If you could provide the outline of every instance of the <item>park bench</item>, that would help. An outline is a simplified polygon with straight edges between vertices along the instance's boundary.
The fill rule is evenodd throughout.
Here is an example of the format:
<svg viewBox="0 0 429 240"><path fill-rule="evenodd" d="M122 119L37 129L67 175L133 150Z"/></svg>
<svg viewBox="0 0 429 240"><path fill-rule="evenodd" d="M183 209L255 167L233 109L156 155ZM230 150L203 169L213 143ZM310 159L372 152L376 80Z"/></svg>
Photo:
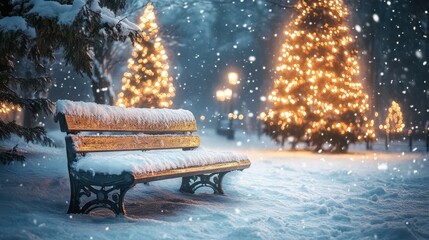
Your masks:
<svg viewBox="0 0 429 240"><path fill-rule="evenodd" d="M234 153L203 150L199 149L200 139L195 133L197 130L195 118L191 112L186 110L130 108L126 108L63 100L58 100L56 118L59 122L61 131L67 133L65 139L71 192L68 213L88 213L97 208L108 208L116 214L126 214L124 206L124 196L135 184L180 177L182 178L180 192L193 193L200 187L209 187L217 194L224 194L222 187L222 180L226 173L235 170L242 170L250 166L250 162L245 155Z"/></svg>

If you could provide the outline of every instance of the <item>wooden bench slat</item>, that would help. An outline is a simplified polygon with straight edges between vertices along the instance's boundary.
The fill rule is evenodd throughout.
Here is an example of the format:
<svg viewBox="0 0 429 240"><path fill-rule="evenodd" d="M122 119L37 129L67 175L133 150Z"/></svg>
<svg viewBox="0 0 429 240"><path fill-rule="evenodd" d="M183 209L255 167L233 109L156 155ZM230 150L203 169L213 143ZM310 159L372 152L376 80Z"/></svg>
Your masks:
<svg viewBox="0 0 429 240"><path fill-rule="evenodd" d="M190 167L186 168L169 170L152 173L133 174L137 182L147 182L166 179L178 177L185 177L198 175L210 173L227 172L227 171L242 170L249 167L251 164L249 160L245 160L238 162L234 162L214 164L205 166Z"/></svg>
<svg viewBox="0 0 429 240"><path fill-rule="evenodd" d="M87 135L69 135L74 144L75 152L87 152L121 151L144 150L189 148L197 148L200 144L200 140L198 136L184 136L176 135L178 136L168 135L93 135L95 136Z"/></svg>
<svg viewBox="0 0 429 240"><path fill-rule="evenodd" d="M173 122L167 124L161 123L141 123L132 118L127 121L113 122L108 122L96 121L98 119L79 116L70 115L66 115L59 113L57 116L60 122L61 131L66 132L70 132L91 131L100 132L104 131L113 132L132 132L155 133L164 133L187 132L193 132L197 131L196 120L191 121Z"/></svg>
<svg viewBox="0 0 429 240"><path fill-rule="evenodd" d="M58 100L56 104L57 119L60 121L60 127L63 132L96 131L109 131L161 133L170 132L193 132L197 130L196 121L194 116L190 111L182 109L160 109L138 108L126 108L115 106L101 105L89 102L75 102L67 100Z"/></svg>

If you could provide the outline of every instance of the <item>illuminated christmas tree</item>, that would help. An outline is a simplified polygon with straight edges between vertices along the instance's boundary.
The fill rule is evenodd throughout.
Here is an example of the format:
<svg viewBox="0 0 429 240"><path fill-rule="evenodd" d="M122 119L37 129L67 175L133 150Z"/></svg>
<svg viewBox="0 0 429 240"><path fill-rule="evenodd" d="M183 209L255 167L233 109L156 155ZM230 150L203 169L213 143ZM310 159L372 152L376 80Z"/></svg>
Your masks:
<svg viewBox="0 0 429 240"><path fill-rule="evenodd" d="M123 74L121 91L118 96L118 100L116 105L127 107L140 107L163 108L170 107L173 103L171 99L175 96L175 90L172 77L168 73L169 67L166 52L159 36L159 28L156 22L155 14L153 4L148 3L141 17L139 26L142 31L142 38L139 39L132 53L132 57L128 61L128 70Z"/></svg>
<svg viewBox="0 0 429 240"><path fill-rule="evenodd" d="M276 71L277 76L275 80L273 89L269 96L270 109L260 115L265 125L264 131L274 139L283 141L288 137L294 137L295 142L305 140L311 142L318 151L327 143L329 150L338 152L347 151L349 144L364 140L368 141L374 138L373 122L365 116L369 108L368 97L363 91L363 87L359 78L359 67L357 61L357 52L354 48L350 31L346 23L347 11L342 0L302 0L297 3L296 8L298 15L293 21L289 23L284 32L284 42L278 60Z"/></svg>
<svg viewBox="0 0 429 240"><path fill-rule="evenodd" d="M402 133L403 129L404 129L405 125L403 121L403 116L401 110L401 109L398 103L394 101L393 100L391 106L388 110L388 114L385 121L385 126L386 132L387 134Z"/></svg>

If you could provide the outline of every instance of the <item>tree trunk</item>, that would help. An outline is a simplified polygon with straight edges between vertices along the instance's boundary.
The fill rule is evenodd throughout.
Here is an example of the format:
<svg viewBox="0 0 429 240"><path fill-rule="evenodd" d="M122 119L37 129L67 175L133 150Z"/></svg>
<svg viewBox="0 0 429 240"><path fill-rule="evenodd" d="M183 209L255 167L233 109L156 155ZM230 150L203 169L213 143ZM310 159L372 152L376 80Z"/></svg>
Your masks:
<svg viewBox="0 0 429 240"><path fill-rule="evenodd" d="M94 102L98 104L103 104L107 103L105 101L104 95L101 91L100 83L99 80L93 79L96 77L94 76L93 75L92 84L92 90L94 98Z"/></svg>
<svg viewBox="0 0 429 240"><path fill-rule="evenodd" d="M108 57L113 57L109 56L109 51L112 46L111 42L108 43L94 47L94 59L93 73L91 77L92 83L92 90L95 102L99 104L103 104L114 105L115 95L112 86L110 75L110 69L107 69L104 59Z"/></svg>
<svg viewBox="0 0 429 240"><path fill-rule="evenodd" d="M316 146L314 150L316 152L318 152L322 150L322 145L324 144L318 144L320 143L316 144Z"/></svg>
<svg viewBox="0 0 429 240"><path fill-rule="evenodd" d="M346 153L348 150L349 146L350 145L346 143L346 144L340 146L339 153Z"/></svg>
<svg viewBox="0 0 429 240"><path fill-rule="evenodd" d="M33 113L29 110L25 108L22 110L24 111L23 118L23 127L29 128L33 127L34 120Z"/></svg>
<svg viewBox="0 0 429 240"><path fill-rule="evenodd" d="M389 137L389 133L386 132L385 139L385 149L388 150L389 146L389 141L390 141Z"/></svg>
<svg viewBox="0 0 429 240"><path fill-rule="evenodd" d="M103 104L114 105L114 93L110 79L106 76L103 75L103 71L99 65L95 65L97 66L94 66L94 73L92 77L91 75L92 85L92 90L94 98L94 101L99 104Z"/></svg>
<svg viewBox="0 0 429 240"><path fill-rule="evenodd" d="M298 143L299 142L294 139L291 143L291 150L296 150L296 147Z"/></svg>

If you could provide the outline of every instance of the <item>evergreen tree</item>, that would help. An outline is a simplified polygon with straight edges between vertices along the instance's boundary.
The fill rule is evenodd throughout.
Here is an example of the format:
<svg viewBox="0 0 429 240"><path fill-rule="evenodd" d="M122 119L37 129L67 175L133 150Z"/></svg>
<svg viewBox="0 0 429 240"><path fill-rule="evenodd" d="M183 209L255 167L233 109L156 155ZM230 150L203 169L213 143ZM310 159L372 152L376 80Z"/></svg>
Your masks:
<svg viewBox="0 0 429 240"><path fill-rule="evenodd" d="M98 44L103 44L99 39L116 40L125 40L129 37L133 42L139 34L138 28L127 20L118 18L114 14L117 10L124 7L125 0L116 0L110 1L106 0L72 1L36 1L24 0L20 1L1 1L0 6L0 106L20 108L27 112L31 113L35 116L41 112L48 114L53 112L53 104L49 99L41 98L39 93L46 92L54 80L46 74L44 62L54 60L54 53L61 48L66 63L71 64L77 72L91 76L93 65L93 49ZM54 144L47 136L43 127L20 126L13 121L8 121L4 118L0 118L0 140L10 138L11 134L15 134L30 142L37 142L49 145ZM8 151L0 150L0 162L7 163L13 160L25 160L16 147ZM23 73L16 70L17 61L28 61L34 64L34 70Z"/></svg>
<svg viewBox="0 0 429 240"><path fill-rule="evenodd" d="M385 121L385 126L386 132L387 134L391 134L402 133L403 130L405 126L403 118L403 115L400 106L397 102L393 101L392 102L392 103L388 110L388 114Z"/></svg>
<svg viewBox="0 0 429 240"><path fill-rule="evenodd" d="M278 76L274 82L274 87L268 99L271 104L269 111L260 115L265 125L265 132L273 138L293 136L297 142L305 137L319 150L327 143L330 151L342 152L348 150L348 144L374 137L373 124L366 116L368 109L368 96L364 94L362 85L359 79L359 69L357 61L357 52L354 48L350 31L346 24L347 10L344 6L342 0L303 0L296 4L298 15L287 27L284 33L285 40L278 58L278 65L276 69Z"/></svg>
<svg viewBox="0 0 429 240"><path fill-rule="evenodd" d="M140 22L139 26L142 31L142 38L138 38L134 49L132 53L132 57L128 61L128 69L124 74L122 80L123 85L118 96L117 105L127 107L149 107L166 108L171 106L173 102L171 98L175 96L175 90L172 77L168 73L169 66L167 61L168 57L159 37L159 28L156 22L154 8L150 2L146 6L142 16L140 18Z"/></svg>

